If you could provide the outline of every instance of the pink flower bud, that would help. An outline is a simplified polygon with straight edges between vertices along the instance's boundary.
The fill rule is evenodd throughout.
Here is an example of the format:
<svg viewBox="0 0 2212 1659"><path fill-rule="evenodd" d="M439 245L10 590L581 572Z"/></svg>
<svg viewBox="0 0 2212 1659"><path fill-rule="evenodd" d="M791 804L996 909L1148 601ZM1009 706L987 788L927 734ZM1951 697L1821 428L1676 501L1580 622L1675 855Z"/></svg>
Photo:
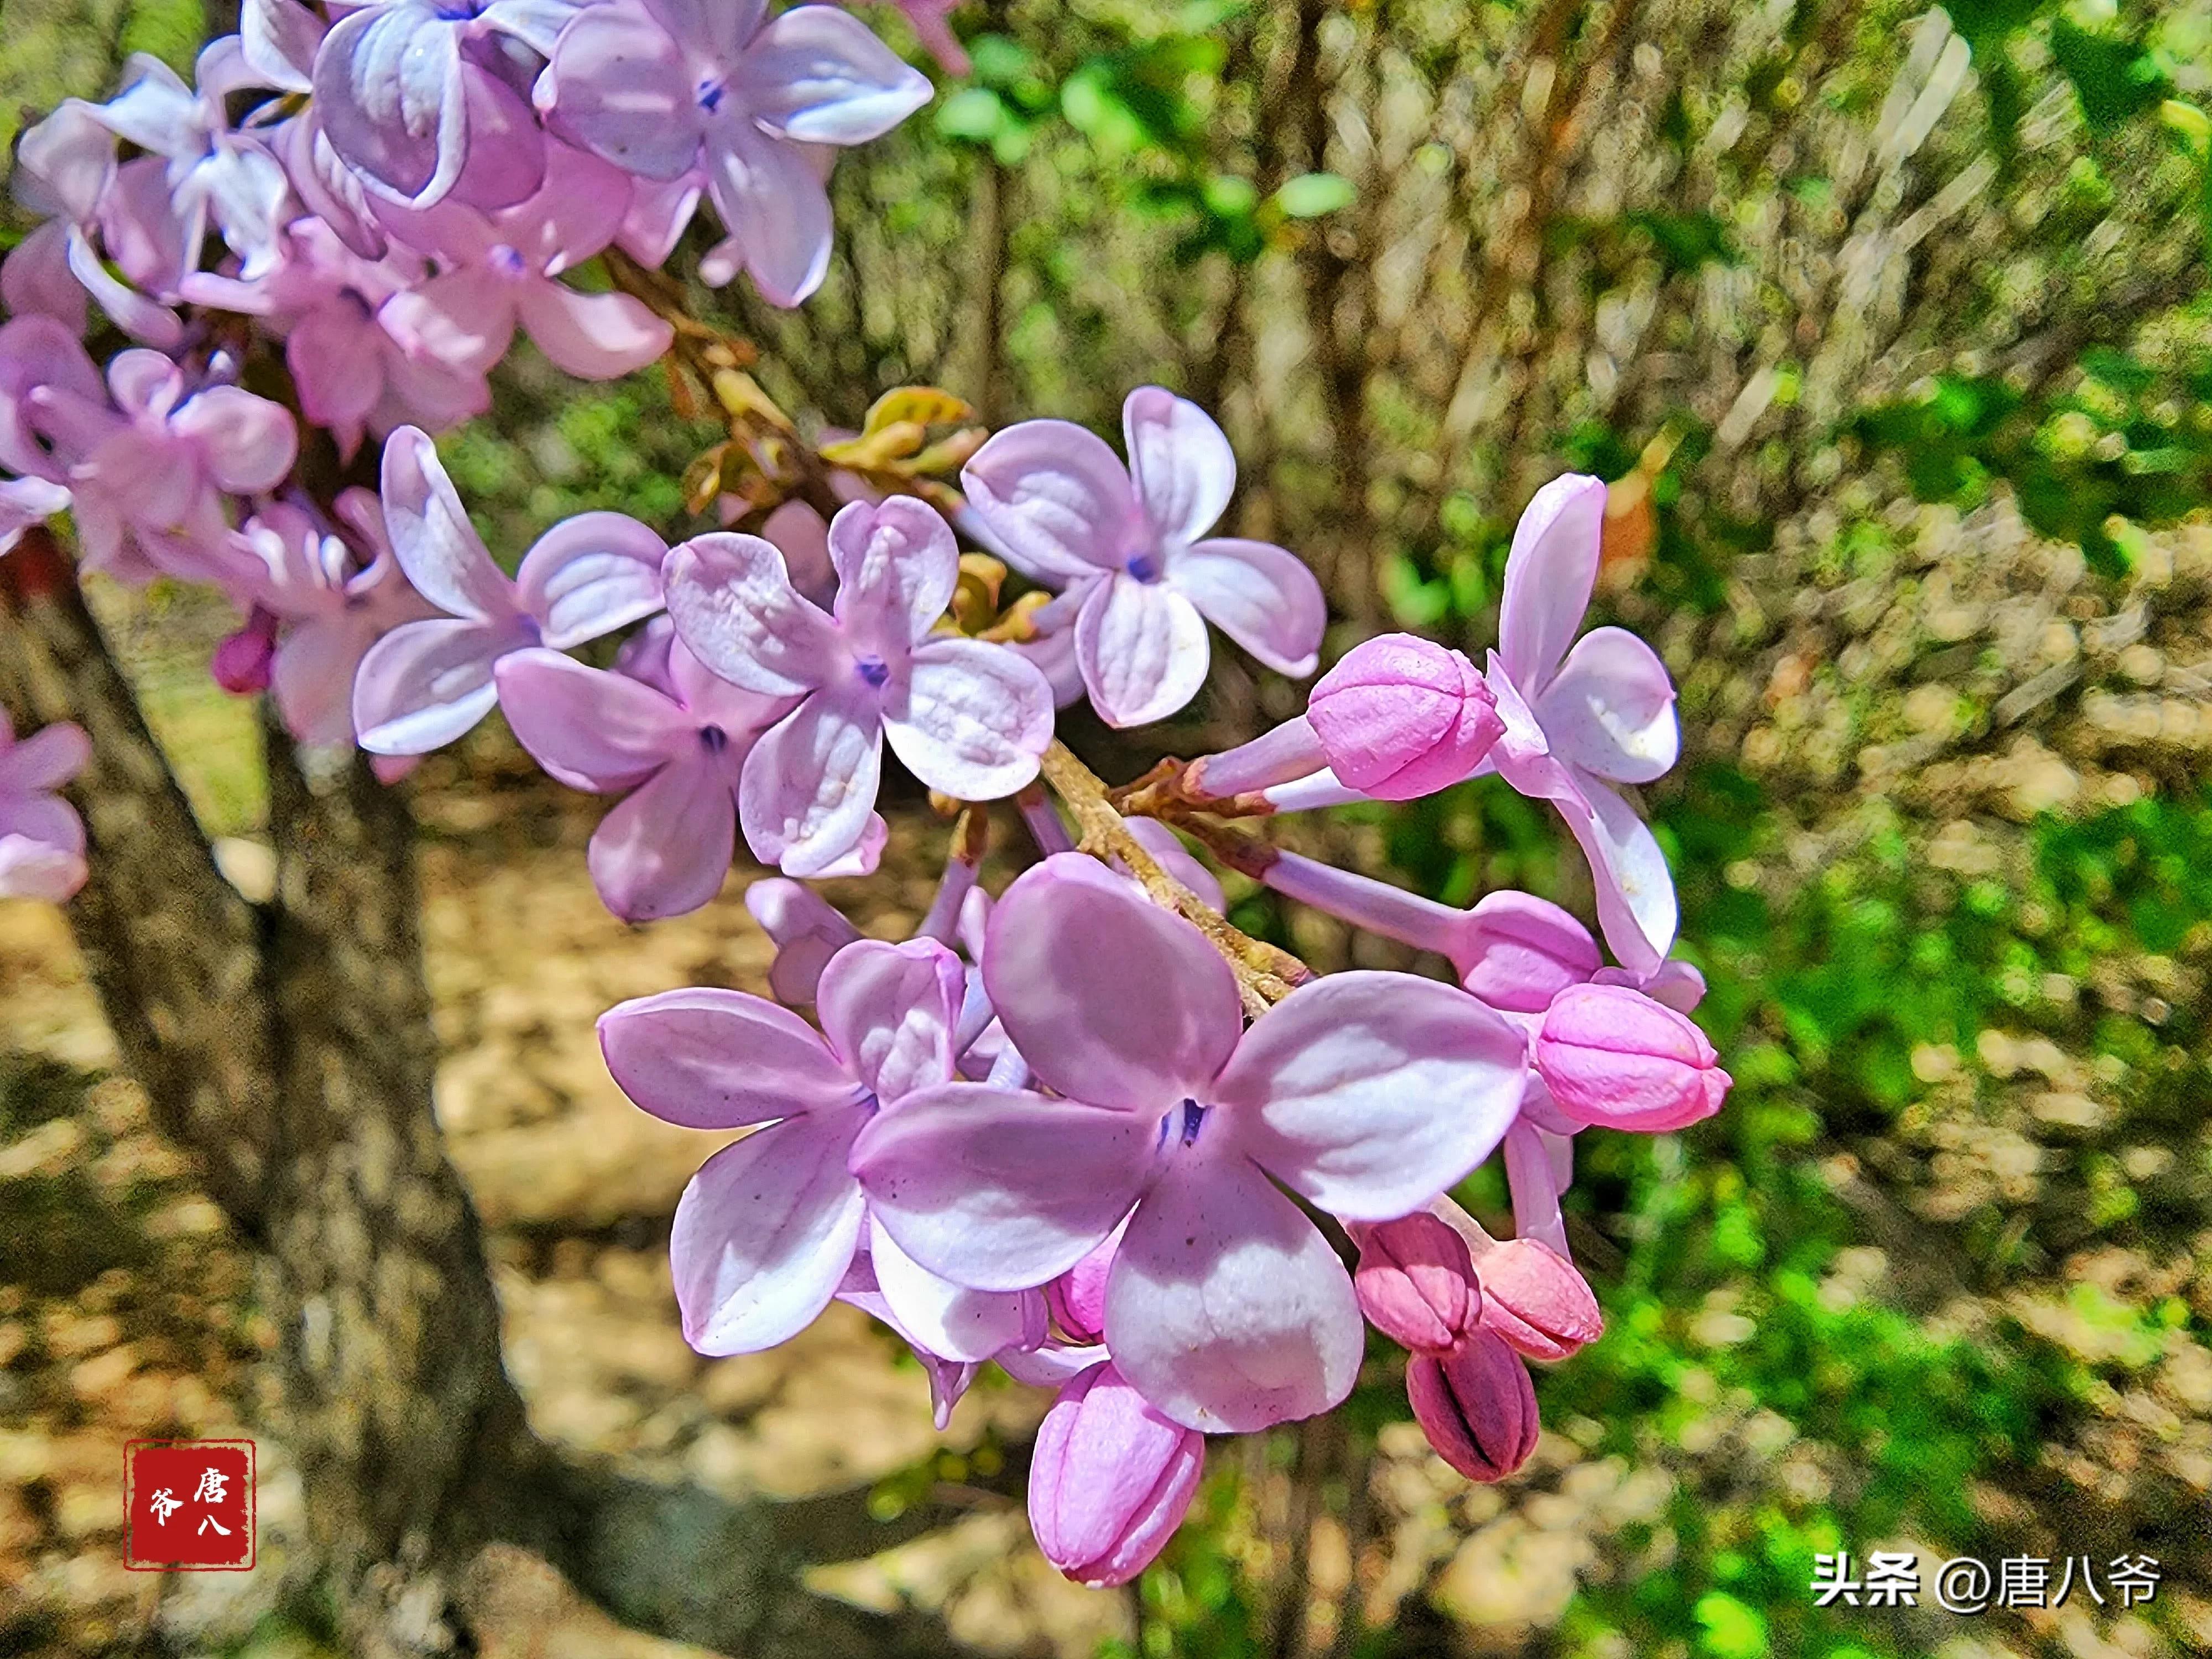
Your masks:
<svg viewBox="0 0 2212 1659"><path fill-rule="evenodd" d="M1432 1214L1419 1212L1394 1221L1350 1229L1361 1253L1352 1281L1361 1310L1377 1330L1417 1353L1446 1351L1476 1324L1483 1306L1468 1243L1450 1226Z"/></svg>
<svg viewBox="0 0 2212 1659"><path fill-rule="evenodd" d="M252 610L244 625L218 642L210 659L210 673L219 686L235 696L264 691L270 687L278 620L276 616L257 605Z"/></svg>
<svg viewBox="0 0 2212 1659"><path fill-rule="evenodd" d="M1455 1470L1473 1480L1491 1483L1511 1474L1534 1453L1540 1429L1533 1386L1523 1362L1500 1340L1486 1331L1475 1331L1447 1355L1415 1354L1408 1364L1407 1390L1413 1413L1433 1449Z"/></svg>
<svg viewBox="0 0 2212 1659"><path fill-rule="evenodd" d="M1504 1241L1483 1255L1477 1267L1483 1292L1480 1325L1525 1358L1543 1360L1563 1359L1602 1333L1602 1318L1596 1298L1581 1273L1556 1250L1533 1237Z"/></svg>
<svg viewBox="0 0 2212 1659"><path fill-rule="evenodd" d="M1504 730L1490 688L1464 654L1407 634L1381 635L1358 646L1316 684L1306 715L1338 780L1376 799L1404 801L1432 793L1470 775Z"/></svg>
<svg viewBox="0 0 2212 1659"><path fill-rule="evenodd" d="M1199 1432L1173 1422L1152 1407L1108 1360L1083 1371L1067 1383L1043 1419L1036 1440L1027 1497L1030 1523L1040 1551L1067 1577L1092 1588L1127 1583L1151 1563L1182 1521L1194 1495L1203 1466L1204 1438Z"/></svg>
<svg viewBox="0 0 2212 1659"><path fill-rule="evenodd" d="M1662 1132L1680 1128L1715 1114L1732 1083L1708 1040L1691 1020L1641 992L1626 987L1592 984L1571 987L1553 1000L1534 1044L1535 1066L1561 1112L1580 1123L1629 1130Z"/></svg>
<svg viewBox="0 0 2212 1659"><path fill-rule="evenodd" d="M1495 1008L1524 1013L1542 1013L1565 988L1588 981L1600 971L1601 959L1595 940L1582 924L1560 907L1522 892L1503 889L1488 895L1470 909L1450 952L1466 989Z"/></svg>
<svg viewBox="0 0 2212 1659"><path fill-rule="evenodd" d="M1050 1315L1067 1337L1080 1344L1094 1344L1103 1340L1106 1284L1121 1234L1119 1228L1066 1273L1046 1286L1045 1294Z"/></svg>

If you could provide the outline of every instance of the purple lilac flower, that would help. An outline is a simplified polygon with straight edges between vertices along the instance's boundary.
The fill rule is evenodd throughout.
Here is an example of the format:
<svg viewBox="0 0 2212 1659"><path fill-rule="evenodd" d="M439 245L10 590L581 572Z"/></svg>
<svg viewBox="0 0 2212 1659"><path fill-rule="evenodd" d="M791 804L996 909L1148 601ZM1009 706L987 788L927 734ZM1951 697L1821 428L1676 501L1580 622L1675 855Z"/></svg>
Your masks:
<svg viewBox="0 0 2212 1659"><path fill-rule="evenodd" d="M446 616L404 624L381 637L363 658L353 691L353 716L361 747L378 755L419 755L453 741L481 720L498 701L494 671L500 657L536 646L565 650L651 615L663 605L659 571L665 544L648 527L619 513L595 512L576 515L550 529L526 553L514 580L499 570L474 531L427 434L402 427L387 440L383 452L381 495L385 523L398 563L414 588Z"/></svg>
<svg viewBox="0 0 2212 1659"><path fill-rule="evenodd" d="M482 209L509 206L537 191L549 167L542 134L525 100L503 76L514 71L500 51L504 38L549 56L560 27L579 9L565 0L375 0L332 25L313 59L313 103L327 142L376 195L405 206L425 209L457 192Z"/></svg>
<svg viewBox="0 0 2212 1659"><path fill-rule="evenodd" d="M1034 669L1001 646L931 632L954 592L959 556L950 529L933 508L914 497L894 497L878 505L855 502L841 510L830 529L830 550L840 582L833 612L825 612L792 586L781 551L756 535L711 532L678 547L667 560L669 608L680 639L714 674L765 696L802 699L792 713L764 735L746 760L740 786L740 822L755 855L793 875L817 875L848 854L865 830L878 793L884 741L924 784L964 799L996 799L1030 782L1054 729L1050 689Z"/></svg>
<svg viewBox="0 0 2212 1659"><path fill-rule="evenodd" d="M1108 723L1122 727L1157 721L1183 708L1203 682L1209 659L1208 619L1269 667L1297 678L1313 672L1327 612L1317 580L1291 553L1267 543L1205 536L1229 505L1237 471L1226 437L1203 410L1156 386L1130 393L1123 410L1127 466L1096 434L1065 421L1028 421L995 434L966 465L962 477L970 510L1008 561L1037 580L1065 586L1048 612L1073 615L1075 654L1093 704Z"/></svg>
<svg viewBox="0 0 2212 1659"><path fill-rule="evenodd" d="M930 82L902 63L857 21L830 6L803 4L767 21L764 0L614 0L584 10L562 33L536 97L558 129L620 167L649 179L674 180L698 170L730 237L713 266L732 275L741 262L764 297L778 306L795 306L818 288L826 271L833 231L824 178L828 147L858 144L882 136L929 100Z"/></svg>
<svg viewBox="0 0 2212 1659"><path fill-rule="evenodd" d="M0 479L0 553L13 546L23 531L71 505L70 482L75 465L113 429L116 422L100 376L83 347L66 325L48 315L18 316L0 327L0 469L16 476Z"/></svg>
<svg viewBox="0 0 2212 1659"><path fill-rule="evenodd" d="M612 292L586 295L555 279L610 245L620 228L630 198L625 175L587 154L556 144L544 185L525 202L488 215L455 198L420 212L380 209L379 217L411 246L434 252L439 274L390 298L380 319L394 337L422 357L481 374L503 357L519 325L557 368L583 379L611 379L640 368L665 354L673 337L671 327L632 295Z"/></svg>
<svg viewBox="0 0 2212 1659"><path fill-rule="evenodd" d="M308 421L331 432L343 458L349 460L368 431L382 437L402 424L437 433L459 425L490 407L490 391L481 368L440 356L396 326L390 301L425 282L426 268L419 255L394 246L379 261L362 258L320 217L301 217L287 228L284 258L258 283L198 273L186 278L183 292L194 302L258 316L286 344L286 361Z"/></svg>
<svg viewBox="0 0 2212 1659"><path fill-rule="evenodd" d="M1041 1553L1067 1577L1092 1589L1128 1583L1154 1559L1187 1514L1203 1472L1204 1437L1161 1413L1108 1360L1093 1365L1066 1383L1038 1429L1026 1495L1032 1530Z"/></svg>
<svg viewBox="0 0 2212 1659"><path fill-rule="evenodd" d="M1620 628L1602 627L1575 639L1598 572L1606 486L1594 477L1569 474L1546 485L1531 501L1516 528L1505 577L1498 650L1492 653L1486 677L1506 728L1489 757L1499 776L1521 793L1553 801L1585 853L1595 878L1598 914L1608 945L1625 967L1645 975L1657 969L1673 943L1679 914L1671 876L1655 836L1612 785L1650 782L1672 767L1680 747L1674 688L1663 665L1645 642Z"/></svg>
<svg viewBox="0 0 2212 1659"><path fill-rule="evenodd" d="M23 134L17 152L13 191L24 208L45 219L0 265L0 298L18 315L45 314L81 336L88 323L88 294L123 331L152 347L173 349L184 337L177 315L140 289L172 287L183 270L183 230L169 199L163 160L143 157L118 168L116 137L102 122L96 106L70 99ZM110 272L100 254L102 242L131 283Z"/></svg>
<svg viewBox="0 0 2212 1659"><path fill-rule="evenodd" d="M70 470L76 524L87 566L133 580L157 572L187 580L214 581L234 593L258 572L231 539L223 497L273 491L289 474L298 453L294 417L281 405L226 383L192 385L181 367L158 351L134 348L118 354L107 365L107 388L120 421L100 411L104 432Z"/></svg>
<svg viewBox="0 0 2212 1659"><path fill-rule="evenodd" d="M860 1184L846 1168L853 1140L879 1110L951 1077L965 977L957 957L931 939L895 945L864 939L842 949L822 973L817 994L820 1033L787 1010L745 993L691 988L624 1003L601 1018L599 1030L610 1070L626 1094L647 1112L680 1126L720 1131L768 1125L711 1158L689 1184L675 1217L671 1256L685 1338L702 1353L758 1352L798 1334L845 1285L856 1254L865 1248L878 1288L902 1331L929 1352L954 1362L977 1362L1043 1336L1042 1296L966 1291L921 1268L872 1220Z"/></svg>
<svg viewBox="0 0 2212 1659"><path fill-rule="evenodd" d="M383 530L381 507L374 493L355 488L341 494L335 508L350 538L296 503L275 501L247 521L237 535L266 573L251 595L255 610L282 627L274 635L265 672L286 728L297 741L313 746L353 746L352 694L358 665L376 641L393 629L436 614L407 583Z"/></svg>
<svg viewBox="0 0 2212 1659"><path fill-rule="evenodd" d="M76 894L86 878L84 828L75 810L53 793L76 775L89 759L89 745L82 729L67 722L50 726L19 742L5 708L0 708L0 897L25 897L60 903Z"/></svg>
<svg viewBox="0 0 2212 1659"><path fill-rule="evenodd" d="M232 131L224 102L231 94L264 85L262 77L246 58L238 36L221 36L202 50L195 66L197 87L189 87L160 59L141 52L130 59L122 92L92 112L112 132L166 161L166 180L175 215L183 228L179 274L197 268L204 233L211 221L252 278L266 273L282 255L277 239L289 188L286 173L258 134Z"/></svg>
<svg viewBox="0 0 2212 1659"><path fill-rule="evenodd" d="M616 915L633 922L689 913L717 895L734 854L739 769L760 733L787 713L791 702L739 689L710 674L678 642L668 651L667 690L623 674L592 668L544 647L517 652L501 659L495 672L499 697L518 739L556 778L575 788L626 796L604 819L591 842L586 863L601 898Z"/></svg>
<svg viewBox="0 0 2212 1659"><path fill-rule="evenodd" d="M884 1228L922 1265L957 1282L1001 1291L1044 1283L1068 1270L1128 1217L1108 1281L1104 1334L1120 1370L1170 1419L1202 1431L1245 1431L1329 1409L1350 1391L1362 1349L1361 1319L1348 1275L1323 1237L1274 1183L1347 1220L1382 1220L1405 1214L1466 1174L1492 1151L1517 1109L1526 1064L1524 1038L1501 1018L1454 988L1397 973L1344 972L1301 988L1243 1031L1235 977L1194 926L1142 898L1096 860L1073 853L1051 857L1010 887L992 915L982 978L1006 1034L1040 1081L1061 1097L958 1083L919 1091L861 1130L852 1162Z"/></svg>

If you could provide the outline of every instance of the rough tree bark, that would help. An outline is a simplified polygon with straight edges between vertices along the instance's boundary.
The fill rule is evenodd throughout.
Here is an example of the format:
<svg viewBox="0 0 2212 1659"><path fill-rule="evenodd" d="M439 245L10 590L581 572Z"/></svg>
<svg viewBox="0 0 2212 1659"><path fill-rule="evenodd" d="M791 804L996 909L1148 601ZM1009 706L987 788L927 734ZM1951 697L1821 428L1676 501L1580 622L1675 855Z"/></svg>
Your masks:
<svg viewBox="0 0 2212 1659"><path fill-rule="evenodd" d="M103 1007L161 1128L188 1152L257 1266L282 1338L275 1364L281 1406L268 1426L299 1462L318 1565L349 1646L372 1659L443 1652L501 1608L532 1599L485 1589L485 1573L514 1571L516 1544L551 1563L618 1617L644 1629L765 1659L944 1654L957 1649L934 1622L871 1615L799 1589L801 1565L870 1554L950 1518L925 1504L889 1526L871 1520L860 1492L793 1504L734 1504L698 1489L659 1487L566 1458L535 1437L501 1359L499 1312L476 1213L444 1147L431 1108L434 1053L422 967L411 822L401 791L379 786L359 756L330 773L313 773L271 721L266 747L278 884L270 903L252 905L226 881L58 546L35 530L0 566L0 698L23 727L74 719L91 735L94 759L68 793L87 823L91 876L68 912Z"/></svg>

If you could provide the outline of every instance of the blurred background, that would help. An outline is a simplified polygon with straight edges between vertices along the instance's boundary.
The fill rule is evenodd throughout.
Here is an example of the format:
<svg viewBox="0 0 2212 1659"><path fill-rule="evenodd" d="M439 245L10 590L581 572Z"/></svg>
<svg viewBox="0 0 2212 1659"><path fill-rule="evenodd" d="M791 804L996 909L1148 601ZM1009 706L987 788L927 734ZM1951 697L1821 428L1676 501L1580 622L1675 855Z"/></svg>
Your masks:
<svg viewBox="0 0 2212 1659"><path fill-rule="evenodd" d="M418 776L442 1121L490 1231L513 1369L541 1434L664 1480L790 1496L869 1481L885 1518L926 1497L969 1502L959 1525L817 1580L870 1607L925 1607L977 1653L1089 1656L1478 1655L2142 1659L2212 1651L2212 1063L2204 1027L2212 933L2212 4L1867 0L983 2L952 14L974 63L902 130L840 164L837 262L805 310L774 313L738 286L696 302L761 342L763 384L813 424L853 427L879 391L932 381L999 423L1049 413L1117 434L1124 391L1158 380L1219 412L1243 468L1233 528L1291 545L1321 572L1335 611L1328 654L1394 626L1486 649L1511 522L1535 485L1568 466L1613 479L1600 609L1659 647L1681 690L1683 764L1644 794L1681 888L1683 948L1712 982L1700 1017L1738 1082L1723 1114L1679 1137L1585 1136L1570 1226L1609 1321L1604 1340L1537 1378L1547 1434L1522 1475L1472 1489L1427 1454L1382 1347L1352 1404L1328 1420L1216 1448L1200 1508L1158 1566L1126 1595L1060 1583L990 1480L1042 1411L1027 1389L981 1387L939 1437L912 1363L845 1307L777 1353L702 1362L679 1340L664 1255L669 1213L701 1146L627 1107L603 1072L591 1021L615 1000L690 983L761 987L769 951L730 889L700 916L629 930L599 908L580 858L600 806L544 781L495 721ZM0 1652L320 1656L327 1649L286 1565L301 1524L281 1446L263 1442L262 1566L236 1579L122 1571L120 1441L240 1431L272 1334L245 1255L149 1124L55 911L0 902ZM559 515L610 505L685 535L681 476L716 429L680 417L657 374L581 386L519 348L491 417L441 446L492 546L508 560ZM205 653L233 621L196 592L94 593L234 883L270 881L253 713L209 683ZM1280 839L1459 903L1510 884L1588 910L1588 874L1545 810L1481 783L1419 803L1273 825ZM213 21L196 0L0 0L0 137L65 94L102 95L132 50L186 64ZM1945 1558L2156 1559L2155 1600L1956 1615L1924 1591ZM1079 726L1075 744L1111 779L1250 735L1303 699L1226 648L1185 722L1129 740ZM927 906L944 835L909 785L882 878L830 889L870 933L899 933ZM1327 968L1413 959L1232 880L1233 920ZM1814 1607L1816 1553L1918 1552L1918 1608ZM1503 1185L1481 1175L1468 1201L1501 1216ZM1029 854L1007 830L991 881Z"/></svg>

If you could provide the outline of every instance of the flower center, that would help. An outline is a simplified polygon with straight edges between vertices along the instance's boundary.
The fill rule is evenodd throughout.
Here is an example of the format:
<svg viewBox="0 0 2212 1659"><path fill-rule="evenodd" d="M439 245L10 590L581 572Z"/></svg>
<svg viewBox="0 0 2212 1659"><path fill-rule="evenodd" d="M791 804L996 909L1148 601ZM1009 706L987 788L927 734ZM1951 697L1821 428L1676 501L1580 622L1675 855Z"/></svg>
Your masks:
<svg viewBox="0 0 2212 1659"><path fill-rule="evenodd" d="M1160 581L1163 574L1159 562L1151 552L1141 552L1130 557L1125 566L1126 572L1139 582L1152 584Z"/></svg>
<svg viewBox="0 0 2212 1659"><path fill-rule="evenodd" d="M729 740L726 732L719 726L708 725L700 729L699 738L702 745L709 754L719 755L726 750Z"/></svg>
<svg viewBox="0 0 2212 1659"><path fill-rule="evenodd" d="M872 688L879 690L886 684L890 676L889 665L878 656L862 656L856 660L855 670L860 678Z"/></svg>
<svg viewBox="0 0 2212 1659"><path fill-rule="evenodd" d="M518 278L526 274L527 265L523 255L512 246L501 243L492 246L487 257L491 267L501 275L511 278Z"/></svg>
<svg viewBox="0 0 2212 1659"><path fill-rule="evenodd" d="M726 84L720 76L710 76L702 79L695 90L695 96L699 107L705 112L711 115L716 112L726 94Z"/></svg>
<svg viewBox="0 0 2212 1659"><path fill-rule="evenodd" d="M1182 1147L1189 1147L1195 1143L1209 1109L1198 1103L1194 1099L1186 1098L1176 1108L1170 1109L1161 1120L1159 1133L1159 1146L1164 1150L1171 1136L1176 1138Z"/></svg>

